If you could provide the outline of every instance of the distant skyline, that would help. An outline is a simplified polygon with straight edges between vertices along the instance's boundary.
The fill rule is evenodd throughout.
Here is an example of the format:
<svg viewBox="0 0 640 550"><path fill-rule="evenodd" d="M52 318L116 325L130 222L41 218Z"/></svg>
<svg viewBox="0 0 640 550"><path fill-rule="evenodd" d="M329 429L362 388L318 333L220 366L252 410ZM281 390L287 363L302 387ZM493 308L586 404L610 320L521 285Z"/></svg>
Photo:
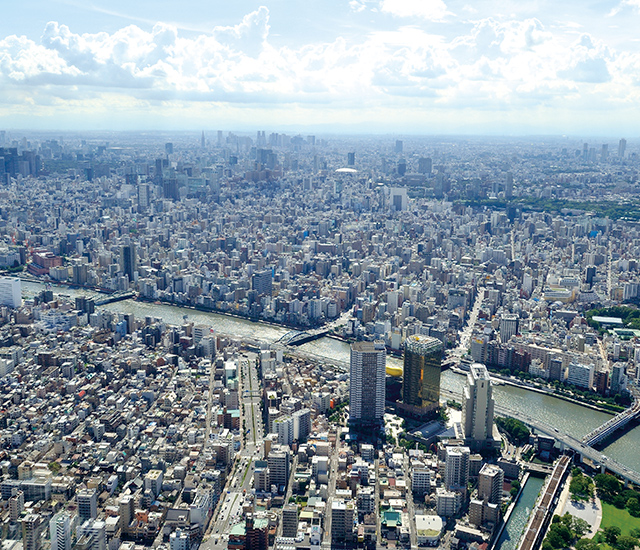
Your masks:
<svg viewBox="0 0 640 550"><path fill-rule="evenodd" d="M457 134L579 134L636 137L640 132L640 0L569 1L561 3L542 0L528 2L432 0L324 0L320 2L263 1L207 2L188 0L181 2L125 1L29 0L4 6L0 26L0 129L113 130L270 129L356 133Z"/></svg>

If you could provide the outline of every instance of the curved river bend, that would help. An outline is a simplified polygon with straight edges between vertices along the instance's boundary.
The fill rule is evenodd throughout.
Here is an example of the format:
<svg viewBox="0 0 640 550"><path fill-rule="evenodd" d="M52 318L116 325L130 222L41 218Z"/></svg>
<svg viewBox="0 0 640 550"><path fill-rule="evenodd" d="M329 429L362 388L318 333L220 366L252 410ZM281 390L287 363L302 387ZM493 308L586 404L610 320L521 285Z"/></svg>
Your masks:
<svg viewBox="0 0 640 550"><path fill-rule="evenodd" d="M540 419L577 438L581 438L606 420L610 415L550 396L507 385L494 387L494 398L498 404L527 414L532 417ZM162 318L166 323L178 325L183 324L185 314L190 322L209 325L217 332L240 337L248 337L269 342L274 342L291 329L242 319L219 314L202 312L187 308L129 300L103 305L104 309L114 312L132 314L139 319L148 316ZM632 429L604 449L605 453L624 465L640 472L640 455L637 451L640 446L640 426ZM348 362L350 354L349 344L341 341L328 338L324 338L302 345L299 349L321 357ZM460 392L465 382L465 377L449 370L442 373L441 384L443 388ZM22 281L23 293L26 297L32 296L44 288L41 284ZM81 295L99 295L91 292L60 287L55 292L73 297ZM401 365L401 359L388 357L389 363Z"/></svg>

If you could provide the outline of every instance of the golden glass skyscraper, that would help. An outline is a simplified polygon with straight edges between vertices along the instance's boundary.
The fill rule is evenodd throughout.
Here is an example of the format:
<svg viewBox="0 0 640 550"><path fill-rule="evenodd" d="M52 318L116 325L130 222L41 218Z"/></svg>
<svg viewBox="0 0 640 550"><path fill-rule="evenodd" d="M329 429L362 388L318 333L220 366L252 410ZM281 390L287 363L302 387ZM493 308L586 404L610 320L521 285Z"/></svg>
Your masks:
<svg viewBox="0 0 640 550"><path fill-rule="evenodd" d="M441 365L443 346L441 341L432 337L420 335L412 335L405 340L404 347L404 364L401 409L411 416L422 417L437 410L439 404Z"/></svg>

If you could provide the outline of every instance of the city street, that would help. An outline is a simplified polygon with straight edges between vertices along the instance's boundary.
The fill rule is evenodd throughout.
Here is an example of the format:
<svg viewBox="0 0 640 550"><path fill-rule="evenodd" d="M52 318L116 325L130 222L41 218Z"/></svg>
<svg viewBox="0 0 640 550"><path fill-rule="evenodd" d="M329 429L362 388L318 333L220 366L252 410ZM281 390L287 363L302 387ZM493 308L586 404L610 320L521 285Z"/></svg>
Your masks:
<svg viewBox="0 0 640 550"><path fill-rule="evenodd" d="M247 353L238 357L239 367L241 406L241 426L244 432L241 449L236 457L235 465L228 479L220 500L213 515L205 540L199 547L203 550L221 550L227 547L228 533L233 525L241 521L242 516L241 512L244 495L251 492L253 484L254 463L256 459L262 459L263 439L263 426L261 412L261 388L256 369L257 354Z"/></svg>

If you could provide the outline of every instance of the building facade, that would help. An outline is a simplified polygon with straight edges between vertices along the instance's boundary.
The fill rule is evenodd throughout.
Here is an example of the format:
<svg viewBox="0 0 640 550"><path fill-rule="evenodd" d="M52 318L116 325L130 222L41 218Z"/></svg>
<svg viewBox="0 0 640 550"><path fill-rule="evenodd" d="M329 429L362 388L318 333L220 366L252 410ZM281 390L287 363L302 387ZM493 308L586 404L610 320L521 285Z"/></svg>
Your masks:
<svg viewBox="0 0 640 550"><path fill-rule="evenodd" d="M401 409L410 416L421 417L434 412L439 408L441 365L443 346L441 341L432 337L420 335L412 335L405 340L404 347L404 362Z"/></svg>
<svg viewBox="0 0 640 550"><path fill-rule="evenodd" d="M351 345L350 370L350 411L349 422L354 425L376 425L381 423L384 415L385 399L385 379L386 349L383 341L374 342L356 342Z"/></svg>

